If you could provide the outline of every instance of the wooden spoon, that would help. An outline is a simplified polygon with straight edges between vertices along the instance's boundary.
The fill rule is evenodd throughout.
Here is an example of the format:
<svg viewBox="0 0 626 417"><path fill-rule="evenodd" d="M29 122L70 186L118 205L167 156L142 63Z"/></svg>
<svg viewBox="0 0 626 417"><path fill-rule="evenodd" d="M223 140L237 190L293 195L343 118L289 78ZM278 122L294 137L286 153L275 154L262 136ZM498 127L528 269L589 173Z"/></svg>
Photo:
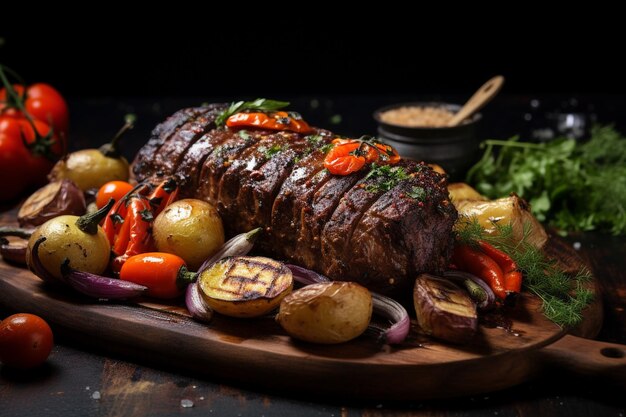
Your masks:
<svg viewBox="0 0 626 417"><path fill-rule="evenodd" d="M455 115L448 123L448 127L456 126L479 110L491 100L500 90L504 82L504 77L499 75L490 79L477 90L474 94Z"/></svg>

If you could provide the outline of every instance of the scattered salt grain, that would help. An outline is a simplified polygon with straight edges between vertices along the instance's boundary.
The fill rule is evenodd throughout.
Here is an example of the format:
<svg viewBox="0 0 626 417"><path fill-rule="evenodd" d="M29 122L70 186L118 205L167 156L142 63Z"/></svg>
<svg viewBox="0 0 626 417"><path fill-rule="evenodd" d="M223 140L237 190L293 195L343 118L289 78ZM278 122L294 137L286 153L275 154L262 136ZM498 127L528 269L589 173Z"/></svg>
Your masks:
<svg viewBox="0 0 626 417"><path fill-rule="evenodd" d="M101 397L101 395L99 391L94 391L92 395L91 394L92 399L99 400Z"/></svg>
<svg viewBox="0 0 626 417"><path fill-rule="evenodd" d="M186 408L190 408L194 406L194 402L192 400L188 399L183 399L180 401L181 407Z"/></svg>

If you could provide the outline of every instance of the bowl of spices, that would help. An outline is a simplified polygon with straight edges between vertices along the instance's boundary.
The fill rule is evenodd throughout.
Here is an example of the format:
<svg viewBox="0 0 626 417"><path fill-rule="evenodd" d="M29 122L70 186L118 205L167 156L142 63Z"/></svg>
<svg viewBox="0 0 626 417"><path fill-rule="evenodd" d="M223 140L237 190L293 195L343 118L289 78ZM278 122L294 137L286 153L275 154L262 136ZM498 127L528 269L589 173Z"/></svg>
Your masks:
<svg viewBox="0 0 626 417"><path fill-rule="evenodd" d="M396 149L402 157L438 164L454 179L458 179L478 160L480 139L477 130L482 117L477 111L492 99L499 91L504 81L503 76L495 76L482 85L464 105L439 102L414 102L397 104L381 108L374 113L374 118L378 124L378 136Z"/></svg>
<svg viewBox="0 0 626 417"><path fill-rule="evenodd" d="M381 108L374 113L374 117L378 124L378 136L387 143L395 148L402 157L440 165L452 177L459 177L478 159L480 138L477 134L477 128L482 117L480 113L475 113L469 118L455 126L448 126L449 122L460 109L461 105L439 102L413 102L398 104Z"/></svg>

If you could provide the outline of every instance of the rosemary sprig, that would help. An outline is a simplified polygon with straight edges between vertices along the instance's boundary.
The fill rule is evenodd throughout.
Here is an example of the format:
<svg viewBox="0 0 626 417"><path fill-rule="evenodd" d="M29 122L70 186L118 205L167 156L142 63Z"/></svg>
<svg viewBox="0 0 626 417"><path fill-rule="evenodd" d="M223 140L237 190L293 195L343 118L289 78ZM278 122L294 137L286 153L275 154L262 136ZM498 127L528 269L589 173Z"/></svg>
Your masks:
<svg viewBox="0 0 626 417"><path fill-rule="evenodd" d="M518 241L513 238L513 228L511 224L501 225L496 223L497 234L487 234L475 218L466 218L459 219L458 238L465 243L471 244L477 240L485 240L511 256L524 276L523 284L525 289L538 296L542 301L542 309L545 316L556 324L566 327L574 327L582 321L582 311L593 301L593 292L587 288L586 284L590 281L591 275L588 270L582 269L573 275L568 275L558 267L556 261L547 257L543 251L530 244L527 239L531 231L529 227L524 227L523 238Z"/></svg>

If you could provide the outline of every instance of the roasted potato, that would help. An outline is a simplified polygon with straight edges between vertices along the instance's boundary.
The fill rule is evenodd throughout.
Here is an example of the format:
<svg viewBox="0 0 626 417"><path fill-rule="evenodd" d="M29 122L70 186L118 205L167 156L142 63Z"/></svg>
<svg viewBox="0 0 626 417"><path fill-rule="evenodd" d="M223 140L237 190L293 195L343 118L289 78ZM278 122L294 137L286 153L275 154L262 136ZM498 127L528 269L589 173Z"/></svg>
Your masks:
<svg viewBox="0 0 626 417"><path fill-rule="evenodd" d="M477 327L477 319L476 306L465 291L453 283L446 279L427 274L422 274L416 280L414 288L414 305L418 323L424 332L437 338L456 343L466 343L475 335Z"/></svg>
<svg viewBox="0 0 626 417"><path fill-rule="evenodd" d="M474 200L483 201L488 200L471 186L465 183L457 182L459 183L452 183L448 185L448 191L452 202L455 206L459 201L466 200Z"/></svg>
<svg viewBox="0 0 626 417"><path fill-rule="evenodd" d="M276 319L286 332L294 338L310 342L328 344L341 343L355 338L362 334L368 326L371 318L372 310L372 297L370 291L356 283L350 282L329 282L309 285L292 293L281 302L280 309Z"/></svg>
<svg viewBox="0 0 626 417"><path fill-rule="evenodd" d="M456 202L455 205L460 215L470 220L475 218L487 233L495 234L499 232L497 225L504 225L511 224L513 229L513 238L520 241L524 236L525 228L529 229L526 241L534 246L541 249L547 241L547 235L544 228L535 218L530 211L528 203L515 194L508 197L490 201L464 200ZM456 227L463 227L464 221L458 221Z"/></svg>
<svg viewBox="0 0 626 417"><path fill-rule="evenodd" d="M62 278L61 266L67 258L70 262L70 266L77 270L100 275L106 270L110 257L110 244L102 228L98 225L96 234L88 234L79 229L76 224L78 217L71 215L62 215L49 220L38 228L30 237L26 254L27 265L31 266L31 253L35 243L41 237L47 238L39 247L39 256L43 265L48 272L57 278Z"/></svg>
<svg viewBox="0 0 626 417"><path fill-rule="evenodd" d="M70 154L65 158L56 163L49 175L50 181L57 181L65 179L71 179L80 189L84 191L94 188L98 189L107 182L115 180L128 181L129 177L129 165L127 160L122 157L111 157L105 156L99 149L84 149Z"/></svg>
<svg viewBox="0 0 626 417"><path fill-rule="evenodd" d="M257 317L268 313L279 306L282 299L291 292L293 285L293 279L291 271L283 264L275 260L263 257L255 257L239 256L222 259L200 274L198 281L198 286L201 294L207 305L221 314L234 317Z"/></svg>
<svg viewBox="0 0 626 417"><path fill-rule="evenodd" d="M205 260L216 252L224 244L224 231L221 219L216 209L210 204L204 201L195 199L183 199L175 202L166 207L156 218L153 227L153 234L157 249L162 252L173 253L183 258L191 270L197 270Z"/></svg>

